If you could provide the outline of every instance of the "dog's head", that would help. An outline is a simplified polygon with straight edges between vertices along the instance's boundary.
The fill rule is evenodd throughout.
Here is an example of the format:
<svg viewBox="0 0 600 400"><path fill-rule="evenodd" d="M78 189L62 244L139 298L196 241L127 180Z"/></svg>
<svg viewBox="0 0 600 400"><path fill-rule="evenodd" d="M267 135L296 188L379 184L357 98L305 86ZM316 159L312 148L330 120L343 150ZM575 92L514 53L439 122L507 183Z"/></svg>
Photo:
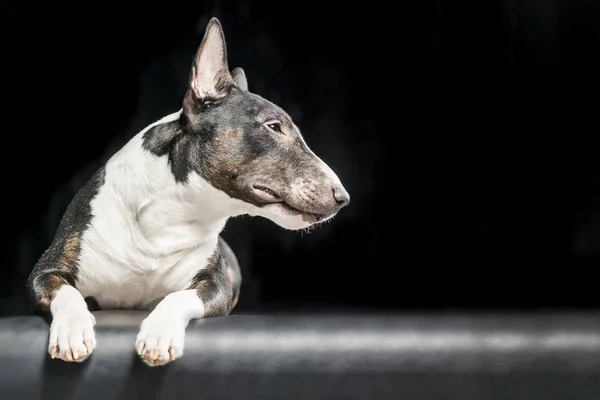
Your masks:
<svg viewBox="0 0 600 400"><path fill-rule="evenodd" d="M349 195L334 172L310 150L290 116L278 106L249 91L244 71L240 68L229 71L225 41L220 22L213 18L208 24L204 37L193 61L188 88L183 104L182 121L188 136L187 142L181 144L193 149L202 149L203 158L195 164L199 174L214 187L247 204L247 213L266 217L286 229L302 229L330 218L351 201Z"/></svg>

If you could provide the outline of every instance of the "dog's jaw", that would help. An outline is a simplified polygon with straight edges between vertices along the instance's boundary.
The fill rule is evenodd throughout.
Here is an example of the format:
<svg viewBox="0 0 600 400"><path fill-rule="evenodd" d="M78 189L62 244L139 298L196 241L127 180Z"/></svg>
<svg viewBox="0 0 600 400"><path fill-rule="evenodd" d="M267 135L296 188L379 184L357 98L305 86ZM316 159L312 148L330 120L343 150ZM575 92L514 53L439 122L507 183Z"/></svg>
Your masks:
<svg viewBox="0 0 600 400"><path fill-rule="evenodd" d="M332 216L326 218L318 217L313 214L302 213L291 209L283 203L273 203L260 208L256 207L248 214L267 218L284 229L293 230L299 230L308 228L316 224L324 221L332 217Z"/></svg>

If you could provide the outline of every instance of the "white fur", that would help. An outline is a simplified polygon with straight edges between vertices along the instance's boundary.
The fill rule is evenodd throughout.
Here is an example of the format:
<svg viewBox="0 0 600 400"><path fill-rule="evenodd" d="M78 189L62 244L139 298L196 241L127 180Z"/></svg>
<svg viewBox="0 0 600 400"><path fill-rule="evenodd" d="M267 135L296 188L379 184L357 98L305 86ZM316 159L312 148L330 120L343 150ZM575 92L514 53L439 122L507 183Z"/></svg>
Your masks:
<svg viewBox="0 0 600 400"><path fill-rule="evenodd" d="M50 308L52 316L52 321L50 330L48 351L53 358L57 357L66 361L82 361L88 357L96 346L95 334L93 328L95 324L95 317L88 311L87 306L81 294L74 287L67 285L63 285L57 292L54 297Z"/></svg>
<svg viewBox="0 0 600 400"><path fill-rule="evenodd" d="M207 260L214 252L219 234L229 217L243 213L246 206L243 202L231 198L223 192L216 189L197 174L192 173L187 184L180 184L176 182L165 157L157 157L142 147L142 135L154 125L171 121L179 117L180 110L149 126L137 135L106 163L105 183L91 203L93 218L89 227L82 235L80 262L77 286L84 297L93 296L102 308L127 308L150 309L163 297L173 292L187 289L194 276L206 265Z"/></svg>
<svg viewBox="0 0 600 400"><path fill-rule="evenodd" d="M198 296L195 290L186 290L170 294L158 305L142 323L135 345L136 351L146 363L152 366L161 365L174 360L182 356L185 342L185 330L191 318L203 318L205 310L203 302Z"/></svg>

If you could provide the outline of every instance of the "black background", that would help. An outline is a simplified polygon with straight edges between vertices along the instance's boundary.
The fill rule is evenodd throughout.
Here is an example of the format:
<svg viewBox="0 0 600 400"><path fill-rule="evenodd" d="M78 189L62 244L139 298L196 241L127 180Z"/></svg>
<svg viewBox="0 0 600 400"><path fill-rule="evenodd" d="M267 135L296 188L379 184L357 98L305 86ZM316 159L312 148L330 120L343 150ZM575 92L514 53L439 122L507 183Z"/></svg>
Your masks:
<svg viewBox="0 0 600 400"><path fill-rule="evenodd" d="M2 5L2 153L1 160L3 228L0 298L0 315L26 313L24 281L32 266L50 242L62 213L74 194L103 162L143 127L180 107L192 58L210 16L219 17L227 38L230 67L241 66L246 70L251 90L273 101L291 113L312 149L336 171L353 197L351 203L338 217L308 235L285 231L266 220L247 217L231 220L223 233L240 258L245 276L239 311L298 310L443 310L567 308L600 308L597 271L600 266L600 161L594 139L599 135L600 1L552 0L369 2L245 1L151 3L116 7L90 1L69 7L12 3Z"/></svg>

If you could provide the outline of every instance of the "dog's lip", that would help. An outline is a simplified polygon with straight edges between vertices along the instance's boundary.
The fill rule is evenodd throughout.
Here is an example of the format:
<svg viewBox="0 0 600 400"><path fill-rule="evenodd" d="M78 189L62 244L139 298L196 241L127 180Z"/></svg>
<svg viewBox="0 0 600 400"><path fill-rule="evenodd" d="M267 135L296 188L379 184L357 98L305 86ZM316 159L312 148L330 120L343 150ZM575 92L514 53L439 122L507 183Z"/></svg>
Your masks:
<svg viewBox="0 0 600 400"><path fill-rule="evenodd" d="M258 198L262 201L269 203L278 203L283 202L280 196L276 194L273 190L265 186L261 185L252 185L252 193Z"/></svg>
<svg viewBox="0 0 600 400"><path fill-rule="evenodd" d="M252 193L266 205L277 205L284 208L288 211L314 219L318 221L324 218L325 216L320 214L302 210L297 208L293 206L289 203L281 198L276 192L268 187L263 185L258 185L256 184L252 186Z"/></svg>

